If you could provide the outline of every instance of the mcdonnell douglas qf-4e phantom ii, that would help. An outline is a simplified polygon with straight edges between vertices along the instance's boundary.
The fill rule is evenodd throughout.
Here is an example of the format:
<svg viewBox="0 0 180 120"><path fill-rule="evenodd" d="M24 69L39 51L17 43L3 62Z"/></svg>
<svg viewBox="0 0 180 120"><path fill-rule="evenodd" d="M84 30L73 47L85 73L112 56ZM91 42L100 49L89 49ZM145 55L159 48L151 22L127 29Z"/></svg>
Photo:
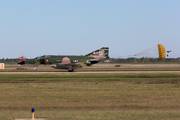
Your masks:
<svg viewBox="0 0 180 120"><path fill-rule="evenodd" d="M43 64L45 65L50 64L57 64L54 66L52 66L53 68L58 69L68 69L69 72L73 72L74 69L78 69L82 68L81 64L78 62L83 62L88 66L92 66L90 65L95 64L99 62L103 62L107 60L109 60L109 55L108 57L109 51L109 47L103 47L90 53L84 56L77 56L75 55L71 56L49 55L45 55L38 57L37 57L33 59L19 59L19 60L18 64L22 65L29 64L36 64L34 65Z"/></svg>

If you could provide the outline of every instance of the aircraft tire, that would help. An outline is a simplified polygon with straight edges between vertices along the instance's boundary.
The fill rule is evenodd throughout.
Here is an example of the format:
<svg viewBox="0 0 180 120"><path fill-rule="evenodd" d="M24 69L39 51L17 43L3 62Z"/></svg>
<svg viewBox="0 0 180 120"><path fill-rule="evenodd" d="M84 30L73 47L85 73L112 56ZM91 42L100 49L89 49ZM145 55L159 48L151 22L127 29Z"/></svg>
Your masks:
<svg viewBox="0 0 180 120"><path fill-rule="evenodd" d="M73 68L72 70L68 70L68 72L73 72Z"/></svg>
<svg viewBox="0 0 180 120"><path fill-rule="evenodd" d="M68 68L68 72L73 72L74 68L73 70L72 66L69 66Z"/></svg>
<svg viewBox="0 0 180 120"><path fill-rule="evenodd" d="M91 66L91 64L89 63L86 64L87 66Z"/></svg>

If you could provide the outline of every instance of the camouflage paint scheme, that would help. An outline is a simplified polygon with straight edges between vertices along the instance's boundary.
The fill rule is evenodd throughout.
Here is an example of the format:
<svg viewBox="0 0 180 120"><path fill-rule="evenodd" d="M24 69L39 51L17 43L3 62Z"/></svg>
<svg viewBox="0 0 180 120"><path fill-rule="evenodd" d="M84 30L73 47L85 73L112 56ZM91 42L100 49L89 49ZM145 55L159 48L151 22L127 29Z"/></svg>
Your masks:
<svg viewBox="0 0 180 120"><path fill-rule="evenodd" d="M69 72L71 72L75 69L79 69L83 67L79 64L79 62L83 62L88 66L92 66L90 65L95 64L99 62L102 62L109 59L108 55L109 53L109 47L103 47L90 53L84 56L64 56L56 55L58 56L52 55L46 55L39 57L37 57L33 59L26 59L26 61L19 60L19 64L23 65L24 64L46 64L44 65L51 64L55 64L57 65L51 67L58 69L68 69Z"/></svg>

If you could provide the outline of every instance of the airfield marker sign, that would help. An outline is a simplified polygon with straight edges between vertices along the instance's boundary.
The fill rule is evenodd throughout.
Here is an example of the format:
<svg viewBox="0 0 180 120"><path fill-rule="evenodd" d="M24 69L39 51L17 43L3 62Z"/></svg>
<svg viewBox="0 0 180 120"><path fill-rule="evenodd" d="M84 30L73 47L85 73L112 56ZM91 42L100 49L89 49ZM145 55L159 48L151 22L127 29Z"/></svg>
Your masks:
<svg viewBox="0 0 180 120"><path fill-rule="evenodd" d="M35 119L34 117L35 109L33 107L31 110L32 114L32 118L28 119L30 118L24 119L14 119L17 120L33 120L31 119L36 120L45 120L45 118L39 118Z"/></svg>
<svg viewBox="0 0 180 120"><path fill-rule="evenodd" d="M34 119L34 113L35 111L33 107L31 111L32 113L32 119Z"/></svg>

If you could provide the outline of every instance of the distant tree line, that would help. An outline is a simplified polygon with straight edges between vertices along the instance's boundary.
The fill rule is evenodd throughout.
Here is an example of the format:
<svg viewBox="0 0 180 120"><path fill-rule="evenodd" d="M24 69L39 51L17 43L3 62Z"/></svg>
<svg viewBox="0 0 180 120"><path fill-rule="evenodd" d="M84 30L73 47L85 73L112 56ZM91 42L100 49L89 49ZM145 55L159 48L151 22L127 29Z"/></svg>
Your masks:
<svg viewBox="0 0 180 120"><path fill-rule="evenodd" d="M158 58L128 58L124 59L120 58L110 58L110 62L113 63L156 63L171 62L180 62L180 58L165 58L165 59L160 61ZM18 63L18 58L5 58L7 59L2 58L1 60L0 58L0 63Z"/></svg>
<svg viewBox="0 0 180 120"><path fill-rule="evenodd" d="M2 58L1 60L0 58L0 63L18 63L18 58L5 58L7 59Z"/></svg>
<svg viewBox="0 0 180 120"><path fill-rule="evenodd" d="M157 58L128 58L124 59L120 58L112 58L109 60L113 63L156 63L171 62L180 62L180 58L165 58L164 60L160 60Z"/></svg>

